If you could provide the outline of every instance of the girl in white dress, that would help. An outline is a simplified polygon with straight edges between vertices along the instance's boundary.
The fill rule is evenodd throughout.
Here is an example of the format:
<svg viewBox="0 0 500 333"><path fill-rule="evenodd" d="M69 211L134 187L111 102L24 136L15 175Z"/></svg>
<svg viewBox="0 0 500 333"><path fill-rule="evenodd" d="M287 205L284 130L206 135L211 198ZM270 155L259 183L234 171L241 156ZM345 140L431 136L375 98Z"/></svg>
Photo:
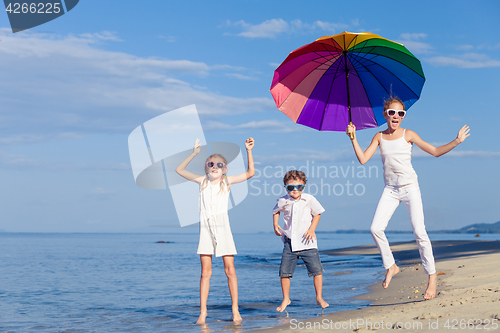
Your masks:
<svg viewBox="0 0 500 333"><path fill-rule="evenodd" d="M187 166L200 151L199 139L196 140L192 155L188 157L176 168L176 172L181 176L200 185L199 207L200 211L200 235L198 251L201 263L200 294L200 315L196 324L204 324L207 316L207 302L212 271L212 255L222 256L232 302L233 321L238 322L242 320L238 308L238 295L237 278L234 265L234 256L236 252L228 217L228 204L230 185L242 182L254 176L255 172L252 151L254 144L253 138L248 138L245 143L248 157L248 165L247 172L234 176L227 176L227 161L221 154L213 154L205 162L205 176L194 174L186 170Z"/></svg>
<svg viewBox="0 0 500 333"><path fill-rule="evenodd" d="M406 113L404 103L398 98L394 97L385 102L383 114L387 122L388 128L384 131L376 134L368 148L363 152L356 138L354 125L348 125L346 132L349 136L353 132L352 144L359 162L364 165L374 154L378 147L380 147L384 172L385 187L374 215L370 231L381 254L384 267L387 271L385 279L382 284L384 288L388 287L392 277L399 272L384 232L392 215L400 202L404 202L408 211L425 273L429 275L428 286L424 295L425 300L434 298L436 294L437 278L431 243L425 229L422 201L416 174L411 164L411 148L414 143L424 151L436 157L445 154L462 142L470 135L468 126L463 126L454 140L447 144L439 147L435 147L421 139L415 132L401 128L400 125Z"/></svg>

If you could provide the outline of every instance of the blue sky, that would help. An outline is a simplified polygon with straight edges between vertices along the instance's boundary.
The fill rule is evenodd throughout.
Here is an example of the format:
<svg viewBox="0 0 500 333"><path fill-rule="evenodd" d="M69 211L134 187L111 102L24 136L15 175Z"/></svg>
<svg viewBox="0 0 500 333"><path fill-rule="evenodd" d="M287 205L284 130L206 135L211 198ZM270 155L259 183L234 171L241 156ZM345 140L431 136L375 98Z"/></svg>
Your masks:
<svg viewBox="0 0 500 333"><path fill-rule="evenodd" d="M243 141L251 135L256 141L254 153L259 173L250 182L249 194L245 201L229 212L233 232L271 231L271 214L281 183L280 170L291 166L309 168L309 184L324 188L316 196L325 208L318 230L368 229L383 186L382 166L378 154L365 166L373 175L364 177L346 135L338 132L319 132L296 124L276 109L269 90L274 70L291 51L322 36L348 31L368 31L403 44L420 59L427 79L421 98L410 110L402 126L414 130L426 141L439 146L453 140L461 126L469 124L472 136L450 153L437 159L414 148L413 164L419 176L428 230L457 228L473 223L490 223L500 220L499 189L500 151L496 137L500 113L495 101L500 83L500 31L497 16L500 6L497 1L428 1L412 2L390 1L317 1L307 7L303 1L186 1L175 3L168 1L110 1L82 0L71 12L53 21L24 32L12 34L5 11L0 17L0 101L0 165L2 214L0 230L18 232L197 232L196 227L180 229L169 191L143 189L135 185L128 155L127 138L132 130L149 119L180 107L196 104L208 141L236 142L244 150ZM389 230L411 230L406 210L400 206L389 224ZM357 133L362 147L366 147L378 129L369 129ZM338 177L311 176L319 166L338 171ZM336 193L326 194L327 186Z"/></svg>

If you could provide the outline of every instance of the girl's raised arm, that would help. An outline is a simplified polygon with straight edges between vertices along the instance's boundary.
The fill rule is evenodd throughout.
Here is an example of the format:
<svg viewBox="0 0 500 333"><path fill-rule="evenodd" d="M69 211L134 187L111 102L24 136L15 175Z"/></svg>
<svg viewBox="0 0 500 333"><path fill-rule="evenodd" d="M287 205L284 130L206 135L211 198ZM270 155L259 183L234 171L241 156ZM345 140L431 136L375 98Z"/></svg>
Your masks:
<svg viewBox="0 0 500 333"><path fill-rule="evenodd" d="M229 184L233 184L242 182L254 176L255 174L255 170L252 152L252 150L254 146L254 139L250 137L250 138L245 141L245 145L247 153L248 159L248 165L247 172L234 176L228 176L227 179Z"/></svg>
<svg viewBox="0 0 500 333"><path fill-rule="evenodd" d="M459 131L456 138L454 140L447 144L439 147L435 147L421 139L416 133L410 130L406 130L409 135L407 138L409 142L414 143L421 149L426 152L433 156L438 157L447 153L464 141L470 134L469 132L470 130L468 126L464 125Z"/></svg>
<svg viewBox="0 0 500 333"><path fill-rule="evenodd" d="M355 125L349 125L346 129L346 133L349 137L351 133L355 134L352 140L352 144L356 155L360 164L364 164L369 161L376 151L378 146L380 142L380 136L378 133L373 137L372 141L367 149L363 152L357 141L356 135L355 131L356 131Z"/></svg>
<svg viewBox="0 0 500 333"><path fill-rule="evenodd" d="M186 170L187 165L191 162L191 161L200 151L200 140L198 139L197 138L193 149L193 153L190 155L182 162L179 165L175 170L179 175L190 181L196 182L197 183L201 183L204 177L200 175L194 174Z"/></svg>

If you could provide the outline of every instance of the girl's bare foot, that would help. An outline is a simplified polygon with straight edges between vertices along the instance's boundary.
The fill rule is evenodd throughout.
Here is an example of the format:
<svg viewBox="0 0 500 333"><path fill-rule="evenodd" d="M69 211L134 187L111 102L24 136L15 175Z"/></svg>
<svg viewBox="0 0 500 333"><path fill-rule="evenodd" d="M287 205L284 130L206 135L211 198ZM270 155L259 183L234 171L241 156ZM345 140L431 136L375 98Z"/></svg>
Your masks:
<svg viewBox="0 0 500 333"><path fill-rule="evenodd" d="M242 318L239 312L238 308L234 309L233 310L233 322L238 323L242 321Z"/></svg>
<svg viewBox="0 0 500 333"><path fill-rule="evenodd" d="M395 264L393 264L387 271L385 279L382 283L384 289L388 288L388 287L393 276L394 276L400 272L399 267Z"/></svg>
<svg viewBox="0 0 500 333"><path fill-rule="evenodd" d="M286 308L291 302L290 298L285 300L285 298L282 303L276 310L279 312L283 312Z"/></svg>
<svg viewBox="0 0 500 333"><path fill-rule="evenodd" d="M205 322L205 320L207 316L207 312L205 311L201 312L200 311L200 315L197 322L195 323L198 324L204 324Z"/></svg>
<svg viewBox="0 0 500 333"><path fill-rule="evenodd" d="M321 306L322 308L323 309L329 306L329 304L321 298L320 298L318 299L317 300L317 305Z"/></svg>
<svg viewBox="0 0 500 333"><path fill-rule="evenodd" d="M428 286L424 295L424 299L431 299L435 297L436 296L437 282L437 274L436 273L429 275L429 277Z"/></svg>

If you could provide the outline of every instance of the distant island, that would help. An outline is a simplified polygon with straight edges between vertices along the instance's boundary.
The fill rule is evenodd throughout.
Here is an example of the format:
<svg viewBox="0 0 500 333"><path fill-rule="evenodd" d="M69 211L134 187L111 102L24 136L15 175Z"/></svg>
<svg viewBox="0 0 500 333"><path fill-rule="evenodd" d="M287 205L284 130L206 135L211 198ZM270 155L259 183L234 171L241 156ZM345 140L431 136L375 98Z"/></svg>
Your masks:
<svg viewBox="0 0 500 333"><path fill-rule="evenodd" d="M486 223L482 223L472 224L459 229L445 230L429 230L426 232L437 234L435 233L444 234L442 233L451 234L487 234L500 233L500 221L490 224ZM343 229L345 230L327 231L316 231L319 233L337 233L341 234L352 233L370 233L369 230ZM386 230L385 233L399 233L401 234L412 233L412 231L396 231Z"/></svg>

